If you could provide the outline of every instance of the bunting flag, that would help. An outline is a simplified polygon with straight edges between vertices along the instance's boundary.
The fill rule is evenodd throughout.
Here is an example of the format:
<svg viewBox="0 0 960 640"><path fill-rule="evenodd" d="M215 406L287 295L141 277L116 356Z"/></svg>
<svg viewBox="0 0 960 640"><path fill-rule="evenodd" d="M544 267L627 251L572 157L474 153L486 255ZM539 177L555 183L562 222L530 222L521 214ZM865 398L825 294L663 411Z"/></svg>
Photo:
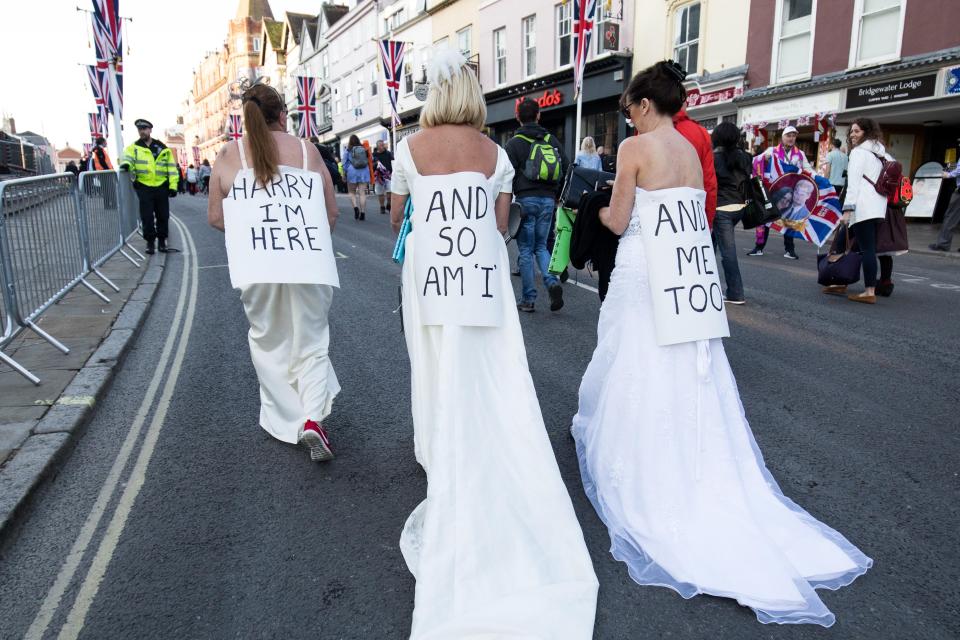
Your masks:
<svg viewBox="0 0 960 640"><path fill-rule="evenodd" d="M586 61L589 51L591 37L595 22L596 0L574 0L573 8L572 41L574 56L573 72L574 76L574 95L578 96L582 86L582 79Z"/></svg>
<svg viewBox="0 0 960 640"><path fill-rule="evenodd" d="M104 78L101 82L103 88L104 103L116 117L122 118L123 94L123 69L121 60L122 46L122 40L121 21L119 17L119 0L93 0L93 28L96 62L97 68ZM109 63L112 59L115 64L116 87L119 104L114 105L110 89Z"/></svg>
<svg viewBox="0 0 960 640"><path fill-rule="evenodd" d="M242 115L236 114L229 114L227 122L227 135L230 140L240 140L243 135L243 124Z"/></svg>
<svg viewBox="0 0 960 640"><path fill-rule="evenodd" d="M839 222L841 215L841 206L838 194L827 178L800 170L799 164L790 164L782 153L777 153L778 147L771 155L758 157L754 162L755 172L762 177L773 204L783 212L785 216L769 225L774 232L810 242L819 247L825 243ZM807 196L807 200L798 205L792 200L796 192ZM800 182L811 184L804 192L797 190ZM758 164L763 167L762 171L756 171Z"/></svg>
<svg viewBox="0 0 960 640"><path fill-rule="evenodd" d="M397 41L381 40L379 44L384 73L387 92L391 104L392 114L392 121L396 127L401 122L398 110L398 96L400 88L400 81L402 74L405 43Z"/></svg>
<svg viewBox="0 0 960 640"><path fill-rule="evenodd" d="M315 79L307 76L298 76L295 78L297 87L298 103L297 109L300 115L298 134L300 138L309 138L318 134L318 129L316 121L316 116L317 106L316 102Z"/></svg>

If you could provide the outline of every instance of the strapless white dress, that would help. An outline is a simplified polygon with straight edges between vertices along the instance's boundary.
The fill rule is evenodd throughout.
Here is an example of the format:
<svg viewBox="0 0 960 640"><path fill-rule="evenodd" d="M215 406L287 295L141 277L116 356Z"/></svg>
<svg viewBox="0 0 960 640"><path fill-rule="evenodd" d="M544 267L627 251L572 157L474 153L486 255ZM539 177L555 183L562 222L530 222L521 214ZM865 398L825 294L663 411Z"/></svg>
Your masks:
<svg viewBox="0 0 960 640"><path fill-rule="evenodd" d="M835 618L813 590L818 588L839 589L867 571L873 562L848 540L784 496L765 464L744 414L736 384L720 339L660 347L656 341L647 267L640 225L656 219L657 203L664 198L688 200L704 193L684 188L646 192L638 188L629 226L620 241L609 291L600 312L597 347L580 385L579 410L572 425L585 491L610 531L613 557L626 563L631 577L640 584L671 587L687 599L701 593L732 598L754 610L760 622L833 624Z"/></svg>

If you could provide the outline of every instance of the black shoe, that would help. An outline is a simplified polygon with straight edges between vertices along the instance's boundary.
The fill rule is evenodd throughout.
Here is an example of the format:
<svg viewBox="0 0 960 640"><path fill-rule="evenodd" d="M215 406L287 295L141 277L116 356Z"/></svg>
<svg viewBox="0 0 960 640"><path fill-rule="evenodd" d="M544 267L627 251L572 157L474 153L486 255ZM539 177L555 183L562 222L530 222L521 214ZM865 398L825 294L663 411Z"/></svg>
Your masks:
<svg viewBox="0 0 960 640"><path fill-rule="evenodd" d="M890 297L894 289L894 284L892 280L882 281L878 282L875 288L875 293L880 296L885 297Z"/></svg>
<svg viewBox="0 0 960 640"><path fill-rule="evenodd" d="M564 306L563 295L563 287L559 284L554 284L547 289L551 300L550 309L552 311L558 311Z"/></svg>
<svg viewBox="0 0 960 640"><path fill-rule="evenodd" d="M146 247L145 252L146 254L151 255L155 254L154 243L153 241L148 241Z"/></svg>
<svg viewBox="0 0 960 640"><path fill-rule="evenodd" d="M166 239L164 238L158 238L158 251L162 253L166 253L167 251Z"/></svg>
<svg viewBox="0 0 960 640"><path fill-rule="evenodd" d="M534 302L520 302L516 304L518 310L524 312L531 313L535 311Z"/></svg>
<svg viewBox="0 0 960 640"><path fill-rule="evenodd" d="M382 206L380 208L380 213L381 215L385 215L387 212L386 208Z"/></svg>
<svg viewBox="0 0 960 640"><path fill-rule="evenodd" d="M950 250L948 249L936 244L931 244L927 246L931 250L935 251L946 252Z"/></svg>
<svg viewBox="0 0 960 640"><path fill-rule="evenodd" d="M354 207L355 219L355 220L359 220L360 218L360 211L358 207Z"/></svg>
<svg viewBox="0 0 960 640"><path fill-rule="evenodd" d="M359 220L364 221L365 219L365 211L360 211L359 218Z"/></svg>
<svg viewBox="0 0 960 640"><path fill-rule="evenodd" d="M559 275L559 279L561 283L564 283L568 281L569 277L569 273L568 268L564 268L564 269Z"/></svg>

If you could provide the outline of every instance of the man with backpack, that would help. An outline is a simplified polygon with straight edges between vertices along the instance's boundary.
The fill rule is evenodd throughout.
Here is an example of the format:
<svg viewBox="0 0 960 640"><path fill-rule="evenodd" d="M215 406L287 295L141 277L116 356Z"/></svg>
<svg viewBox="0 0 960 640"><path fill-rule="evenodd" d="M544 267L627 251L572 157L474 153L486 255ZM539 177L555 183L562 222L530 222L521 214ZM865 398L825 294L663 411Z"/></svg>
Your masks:
<svg viewBox="0 0 960 640"><path fill-rule="evenodd" d="M515 171L513 193L522 210L522 220L517 240L522 288L522 294L517 306L520 311L534 312L537 293L534 263L540 271L551 300L550 311L556 311L563 307L562 288L559 278L549 273L550 252L546 246L553 222L557 195L566 172L566 162L560 141L539 124L540 108L537 102L525 98L517 105L517 119L521 125L514 137L507 142L505 149Z"/></svg>

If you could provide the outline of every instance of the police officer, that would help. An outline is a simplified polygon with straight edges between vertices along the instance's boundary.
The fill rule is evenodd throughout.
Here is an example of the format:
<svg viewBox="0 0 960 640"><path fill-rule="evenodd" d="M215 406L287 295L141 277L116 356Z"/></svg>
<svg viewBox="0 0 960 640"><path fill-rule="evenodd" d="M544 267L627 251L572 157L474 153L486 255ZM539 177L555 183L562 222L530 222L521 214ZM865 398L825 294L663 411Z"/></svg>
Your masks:
<svg viewBox="0 0 960 640"><path fill-rule="evenodd" d="M134 122L138 131L139 139L125 149L121 161L121 166L125 166L134 173L134 187L138 195L140 215L147 254L154 254L154 241L157 241L159 251L164 253L172 249L167 246L169 214L169 198L176 197L179 177L174 157L170 149L161 142L151 138L153 124L143 119L139 119Z"/></svg>

